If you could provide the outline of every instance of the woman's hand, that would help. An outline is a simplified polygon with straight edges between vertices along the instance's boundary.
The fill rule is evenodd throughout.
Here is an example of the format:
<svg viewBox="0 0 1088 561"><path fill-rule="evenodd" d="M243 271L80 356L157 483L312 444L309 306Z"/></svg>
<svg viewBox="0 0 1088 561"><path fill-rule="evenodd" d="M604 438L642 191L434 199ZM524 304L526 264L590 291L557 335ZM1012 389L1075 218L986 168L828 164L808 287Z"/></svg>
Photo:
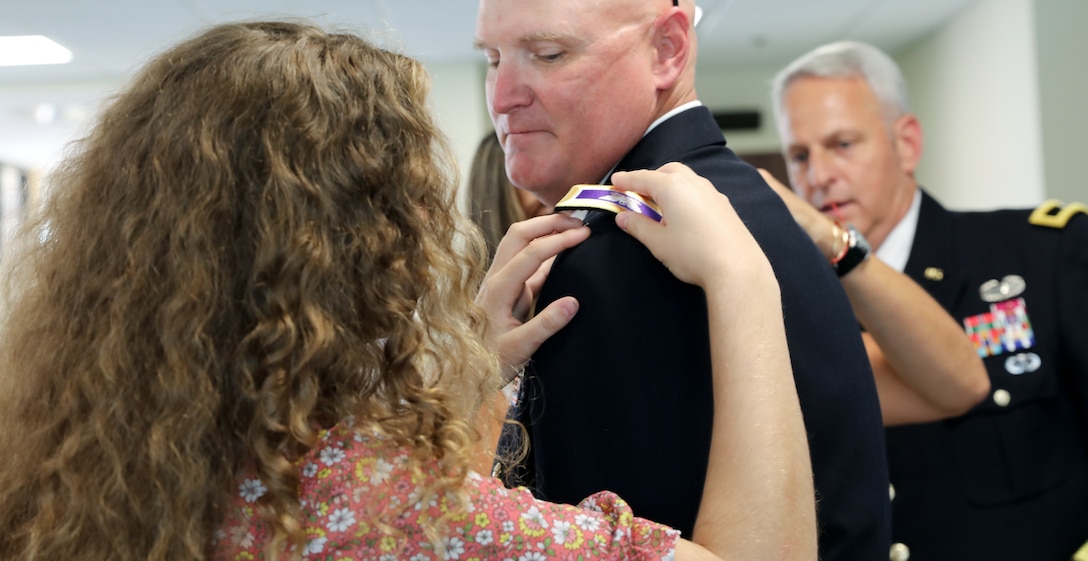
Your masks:
<svg viewBox="0 0 1088 561"><path fill-rule="evenodd" d="M616 218L618 226L640 241L680 280L708 289L714 284L722 284L723 288L742 290L753 281L776 281L766 257L738 216L726 196L715 189L711 183L681 163L669 163L654 171L616 172L612 177L614 185L622 189L632 191L652 198L661 209L664 217L661 222L633 212L622 212Z"/></svg>
<svg viewBox="0 0 1088 561"><path fill-rule="evenodd" d="M508 383L519 371L542 343L568 323L577 311L579 303L572 297L561 298L532 315L536 298L556 255L588 238L589 230L581 221L562 214L553 214L529 219L512 225L497 248L495 257L477 296L477 302L488 314L491 331L488 335L498 351L503 370L503 384Z"/></svg>

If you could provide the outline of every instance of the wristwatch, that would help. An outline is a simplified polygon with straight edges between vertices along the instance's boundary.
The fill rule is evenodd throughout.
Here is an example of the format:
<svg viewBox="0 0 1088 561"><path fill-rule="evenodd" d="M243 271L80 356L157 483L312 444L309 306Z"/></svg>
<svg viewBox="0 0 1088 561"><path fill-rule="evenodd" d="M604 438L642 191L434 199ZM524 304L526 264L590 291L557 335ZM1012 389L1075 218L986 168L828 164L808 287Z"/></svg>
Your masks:
<svg viewBox="0 0 1088 561"><path fill-rule="evenodd" d="M846 225L845 249L840 258L832 262L832 267L841 278L850 272L859 264L865 260L870 256L871 250L869 243L861 233L852 225Z"/></svg>

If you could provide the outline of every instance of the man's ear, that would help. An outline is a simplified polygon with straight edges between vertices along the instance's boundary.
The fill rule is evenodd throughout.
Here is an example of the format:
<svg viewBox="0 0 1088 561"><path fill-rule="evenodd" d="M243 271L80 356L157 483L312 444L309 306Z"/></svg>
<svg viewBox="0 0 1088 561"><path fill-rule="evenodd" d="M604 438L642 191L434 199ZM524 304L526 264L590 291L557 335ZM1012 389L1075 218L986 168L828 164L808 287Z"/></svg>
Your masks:
<svg viewBox="0 0 1088 561"><path fill-rule="evenodd" d="M907 113L897 118L894 124L894 130L896 147L904 173L913 176L921 157L923 146L923 133L918 119L912 114Z"/></svg>
<svg viewBox="0 0 1088 561"><path fill-rule="evenodd" d="M672 87L686 68L694 46L692 34L695 32L687 15L682 9L673 8L669 14L661 17L654 25L653 45L654 53L654 72L656 84L659 90L666 90Z"/></svg>

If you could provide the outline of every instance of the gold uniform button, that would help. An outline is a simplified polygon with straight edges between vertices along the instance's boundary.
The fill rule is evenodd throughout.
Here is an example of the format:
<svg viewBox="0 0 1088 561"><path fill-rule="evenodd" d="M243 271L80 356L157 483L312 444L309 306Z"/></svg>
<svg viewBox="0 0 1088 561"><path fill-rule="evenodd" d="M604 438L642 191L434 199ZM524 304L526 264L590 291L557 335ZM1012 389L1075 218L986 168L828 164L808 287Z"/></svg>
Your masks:
<svg viewBox="0 0 1088 561"><path fill-rule="evenodd" d="M1005 407L1009 405L1011 401L1011 394L1007 390L999 389L994 392L993 396L993 400L995 404L1001 407Z"/></svg>
<svg viewBox="0 0 1088 561"><path fill-rule="evenodd" d="M896 495L895 489L893 484L889 484L889 498L890 500L894 500Z"/></svg>
<svg viewBox="0 0 1088 561"><path fill-rule="evenodd" d="M896 543L891 546L889 559L892 561L909 561L910 553L909 547L902 543Z"/></svg>

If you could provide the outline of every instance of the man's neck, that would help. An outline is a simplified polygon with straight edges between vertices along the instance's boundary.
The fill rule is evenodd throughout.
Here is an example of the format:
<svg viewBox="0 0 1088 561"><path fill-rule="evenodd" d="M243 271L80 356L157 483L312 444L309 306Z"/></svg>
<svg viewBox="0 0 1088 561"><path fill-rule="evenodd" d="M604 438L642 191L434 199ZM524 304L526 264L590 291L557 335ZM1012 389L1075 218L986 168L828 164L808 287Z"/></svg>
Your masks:
<svg viewBox="0 0 1088 561"><path fill-rule="evenodd" d="M667 112L651 123L643 135L643 138L651 131L659 125L675 115L696 107L703 106L699 100L694 100L680 105ZM599 183L604 184L609 176L612 174L619 162L616 162L601 179Z"/></svg>

